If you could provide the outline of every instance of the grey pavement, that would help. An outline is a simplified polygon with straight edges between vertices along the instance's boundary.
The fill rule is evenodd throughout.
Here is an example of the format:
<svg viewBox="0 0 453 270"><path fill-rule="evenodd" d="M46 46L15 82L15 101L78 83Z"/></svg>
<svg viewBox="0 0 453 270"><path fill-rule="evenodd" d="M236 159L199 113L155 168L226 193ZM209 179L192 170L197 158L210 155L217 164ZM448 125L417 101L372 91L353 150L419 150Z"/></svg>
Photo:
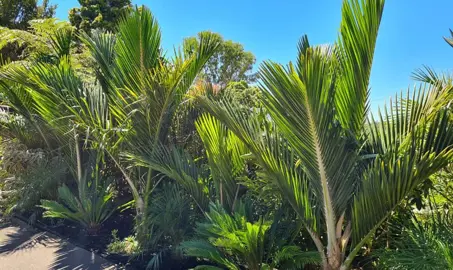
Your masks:
<svg viewBox="0 0 453 270"><path fill-rule="evenodd" d="M55 270L59 269L70 270L89 270L106 269L110 270L117 269L121 269L103 258L91 252L73 245L49 233L35 230L24 223L18 222L12 223L10 222L1 224L0 218L0 270Z"/></svg>

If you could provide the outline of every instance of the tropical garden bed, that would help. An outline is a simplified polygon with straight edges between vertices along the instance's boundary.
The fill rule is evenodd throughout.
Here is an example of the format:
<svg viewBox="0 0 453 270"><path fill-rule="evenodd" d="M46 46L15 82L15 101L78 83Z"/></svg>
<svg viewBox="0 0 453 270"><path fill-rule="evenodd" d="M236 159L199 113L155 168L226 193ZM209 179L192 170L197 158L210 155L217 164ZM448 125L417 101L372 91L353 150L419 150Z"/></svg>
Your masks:
<svg viewBox="0 0 453 270"><path fill-rule="evenodd" d="M414 77L420 86L414 90L399 94L377 114L369 110L370 76L376 43L384 7L384 0L344 0L338 39L333 45L312 45L306 35L300 39L295 62L284 65L269 61L264 62L256 74L251 74L254 56L239 45L207 30L187 40L169 56L162 51L160 27L150 10L144 6L132 8L129 1L120 7L105 6L111 16L89 18L79 8L71 11L71 24L51 18L28 21L29 29L0 28L0 91L3 105L0 117L1 155L0 209L3 215L19 215L88 249L138 269L325 269L447 269L453 267L453 252L448 246L453 240L451 168L453 159L452 76L425 69L417 71Z"/></svg>

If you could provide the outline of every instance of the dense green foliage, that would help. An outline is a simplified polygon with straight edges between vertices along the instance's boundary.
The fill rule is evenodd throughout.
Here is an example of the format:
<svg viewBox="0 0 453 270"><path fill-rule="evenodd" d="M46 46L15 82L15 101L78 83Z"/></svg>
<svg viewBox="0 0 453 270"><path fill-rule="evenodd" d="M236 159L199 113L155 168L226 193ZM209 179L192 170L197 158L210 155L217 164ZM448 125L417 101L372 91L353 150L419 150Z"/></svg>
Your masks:
<svg viewBox="0 0 453 270"><path fill-rule="evenodd" d="M305 264L319 264L320 261L319 256L316 252L304 252L297 246L290 245L276 246L275 240L270 235L271 227L272 222L264 220L260 217L257 222L252 223L248 221L245 213L239 209L234 215L229 215L221 206L211 205L210 210L206 215L206 221L197 225L196 234L199 239L184 242L181 246L186 255L205 259L218 264L228 269L234 270L241 269L241 266L256 270L265 269L299 269L303 268ZM201 268L210 266L200 266Z"/></svg>
<svg viewBox="0 0 453 270"><path fill-rule="evenodd" d="M69 12L69 20L73 26L75 26L78 30L82 30L89 33L94 29L104 29L110 31L115 31L117 22L131 9L131 0L111 0L103 1L83 0L79 0L80 7L72 8Z"/></svg>
<svg viewBox="0 0 453 270"><path fill-rule="evenodd" d="M213 55L208 61L203 72L204 79L211 83L226 86L230 82L235 82L243 80L249 82L253 82L255 76L251 74L253 66L255 62L255 57L252 52L245 51L243 45L229 40L224 40L220 34L213 34L213 38L220 44L219 47ZM200 32L197 37L186 38L184 41L184 52L189 54L197 50L201 38L204 33Z"/></svg>
<svg viewBox="0 0 453 270"><path fill-rule="evenodd" d="M375 256L379 258L379 265L380 269L437 269L451 269L453 266L453 251L450 244L453 240L453 220L451 212L437 208L427 208L430 210L425 213L419 213L418 218L414 215L410 221L404 221L404 225L398 224L398 228L393 230L398 233L392 236L395 242L385 249L375 250Z"/></svg>
<svg viewBox="0 0 453 270"><path fill-rule="evenodd" d="M24 29L28 27L28 21L34 19L42 19L51 18L55 15L56 5L51 5L48 0L43 0L41 4L42 5L38 5L38 0L0 0L0 26L5 27L19 29Z"/></svg>
<svg viewBox="0 0 453 270"><path fill-rule="evenodd" d="M296 62L283 65L269 61L263 62L257 74L252 74L255 57L238 43L226 41L218 34L206 31L184 41L171 57L163 53L159 24L147 7L131 8L130 1L80 1L81 7L70 11L71 24L53 19L27 20L28 28L0 27L0 48L3 58L0 67L0 89L2 104L0 115L1 154L0 211L5 214L24 214L40 220L60 220L63 225L74 224L91 237L105 234L102 229L109 228L107 236L113 238L105 250L142 261L143 268L168 269L171 261L183 265L188 261L196 269L312 269L337 270L364 266L387 269L442 269L452 267L452 223L450 210L452 206L451 166L453 157L452 78L449 74L439 74L428 68L415 71L414 76L421 83L414 90L399 94L385 107L376 113L369 112L370 77L375 47L384 8L384 0L344 0L338 39L333 45L312 45L306 35L299 41ZM122 230L121 222L134 224L132 230Z"/></svg>

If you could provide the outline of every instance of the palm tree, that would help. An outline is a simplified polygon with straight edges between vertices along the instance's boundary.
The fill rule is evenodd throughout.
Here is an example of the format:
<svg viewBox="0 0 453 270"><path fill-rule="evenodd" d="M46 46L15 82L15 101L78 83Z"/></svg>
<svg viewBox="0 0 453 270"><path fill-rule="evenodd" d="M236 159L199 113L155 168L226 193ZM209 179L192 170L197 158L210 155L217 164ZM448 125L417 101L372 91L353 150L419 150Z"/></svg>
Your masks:
<svg viewBox="0 0 453 270"><path fill-rule="evenodd" d="M424 180L447 165L453 156L452 144L453 138L449 101L453 94L452 86L434 87L427 85L414 90L412 94L398 95L385 110L377 114L377 119L368 116L369 79L378 31L384 6L384 0L344 1L339 39L333 46L310 46L307 36L300 41L297 63L286 66L267 61L260 68L260 86L264 105L269 117L265 120L241 113L235 104L227 101L217 101L201 96L196 99L204 109L220 120L243 141L265 173L269 185L275 185L303 221L322 258L323 269L349 269L354 258L376 230L406 196Z"/></svg>
<svg viewBox="0 0 453 270"><path fill-rule="evenodd" d="M113 126L101 136L98 143L104 146L118 165L122 167L118 158L122 151L135 152L142 148L157 149L160 144L168 144L169 127L175 112L185 97L186 92L190 89L204 65L219 45L213 39L211 34L207 33L201 38L201 45L198 51L190 56L186 57L176 50L172 59L166 59L162 53L160 28L148 8L142 7L133 12L119 23L117 36L107 33L94 32L90 37L85 34L84 39L98 65L97 78L107 97ZM153 181L156 174L151 168L145 173L146 177L143 195L139 194L137 183L131 180L129 173L122 169L134 195L139 213L144 213L148 198L153 186Z"/></svg>
<svg viewBox="0 0 453 270"><path fill-rule="evenodd" d="M61 55L56 63L34 63L31 68L20 66L2 72L2 77L6 80L4 91L10 93L11 85L17 85L21 95L18 104L22 105L23 101L28 101L23 111L37 117L51 127L52 132L57 134L62 144L73 144L74 137L87 149L94 149L101 155L107 154L122 171L136 202L138 217L147 212L148 198L155 185L157 173L150 168L130 168L119 157L125 151L134 153L144 149L158 149L157 145L168 145L169 128L177 108L185 100L185 95L193 85L204 65L220 44L207 32L201 37L199 49L188 57L176 49L172 58L164 57L161 46L161 33L157 22L146 7L136 9L119 22L117 35L108 32L94 31L91 35L83 34L80 38L88 48L96 64L95 71L97 80L93 83L85 82L79 77L67 55ZM55 44L65 45L65 39L55 36ZM67 48L63 46L55 46L56 51L60 48ZM72 136L74 129L77 136ZM140 181L144 176L145 182Z"/></svg>

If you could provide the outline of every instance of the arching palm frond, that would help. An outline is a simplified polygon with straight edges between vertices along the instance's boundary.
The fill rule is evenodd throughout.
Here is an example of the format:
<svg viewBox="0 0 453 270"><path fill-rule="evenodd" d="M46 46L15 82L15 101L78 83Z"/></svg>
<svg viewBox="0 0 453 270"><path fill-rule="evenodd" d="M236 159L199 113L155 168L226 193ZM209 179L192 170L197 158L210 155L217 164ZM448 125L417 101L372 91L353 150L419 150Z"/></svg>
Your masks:
<svg viewBox="0 0 453 270"><path fill-rule="evenodd" d="M299 65L297 71L290 65L286 70L281 66L267 62L260 71L263 81L262 88L266 98L264 103L282 134L287 138L293 150L297 153L315 195L324 212L329 240L328 249L336 245L336 223L339 218L346 210L347 202L351 197L355 182L347 182L355 179L350 177L355 161L354 152L347 150L346 142L341 135L341 128L333 126L335 116L334 111L335 83L332 79L329 63L323 51L319 48L309 48L303 57L304 61Z"/></svg>
<svg viewBox="0 0 453 270"><path fill-rule="evenodd" d="M169 148L161 145L153 149L146 147L141 148L143 151L139 153L124 153L124 157L135 164L139 166L150 168L169 178L173 179L183 187L188 194L190 194L201 211L206 211L209 203L209 191L204 183L203 174L200 169L190 156L186 153L178 150L174 147Z"/></svg>
<svg viewBox="0 0 453 270"><path fill-rule="evenodd" d="M8 109L2 113L1 128L2 137L7 138L17 138L24 144L31 148L53 148L52 141L55 139L47 124L36 114L35 107L35 103L32 97L26 88L16 83L12 83L5 80L0 80L0 91L5 99L4 102Z"/></svg>
<svg viewBox="0 0 453 270"><path fill-rule="evenodd" d="M371 136L368 142L381 146L373 149L377 156L370 166L364 172L363 179L354 202L352 217L354 250L351 254L357 251L366 239L374 230L409 193L423 181L449 164L453 157L453 135L450 109L447 105L446 96L452 95L452 88L448 87L438 94L435 87L425 94L421 91L413 96L419 96L411 101L411 106L401 106L402 100L398 99L390 105L391 110L379 115L380 122L374 121L370 123Z"/></svg>
<svg viewBox="0 0 453 270"><path fill-rule="evenodd" d="M273 125L264 114L248 113L246 116L238 104L223 99L216 101L199 95L196 100L203 108L227 126L246 146L251 152L251 157L263 170L262 176L278 188L284 198L286 198L303 220L307 227L311 231L317 231L320 224L320 215L318 215L320 208L314 200L313 193L310 192L307 176L302 169L299 158L292 150L287 141L281 137ZM290 192L293 190L298 190L298 193ZM321 243L319 240L317 244L321 247Z"/></svg>
<svg viewBox="0 0 453 270"><path fill-rule="evenodd" d="M343 1L342 12L342 19L340 24L339 39L334 48L335 57L339 68L339 75L337 80L335 100L337 115L340 122L343 127L349 130L358 138L368 112L369 106L369 83L378 33L384 9L385 0L372 0L370 1L356 0L350 1Z"/></svg>
<svg viewBox="0 0 453 270"><path fill-rule="evenodd" d="M248 152L243 143L218 120L210 115L206 114L200 117L196 122L196 128L200 136L206 151L211 177L214 182L216 193L216 197L222 206L229 211L234 211L234 207L238 199L238 194L240 186L237 178L245 168L245 163L242 157Z"/></svg>
<svg viewBox="0 0 453 270"><path fill-rule="evenodd" d="M91 35L83 34L79 37L81 40L87 47L96 63L96 68L95 73L98 81L102 87L105 93L109 93L110 88L114 87L115 83L113 76L111 67L114 65L114 61L116 57L115 53L116 37L113 33L98 31L92 31Z"/></svg>
<svg viewBox="0 0 453 270"><path fill-rule="evenodd" d="M425 67L417 69L412 73L412 78L418 81L435 85L443 81L444 79L442 75L437 73L436 71L429 67L427 66L423 66Z"/></svg>

